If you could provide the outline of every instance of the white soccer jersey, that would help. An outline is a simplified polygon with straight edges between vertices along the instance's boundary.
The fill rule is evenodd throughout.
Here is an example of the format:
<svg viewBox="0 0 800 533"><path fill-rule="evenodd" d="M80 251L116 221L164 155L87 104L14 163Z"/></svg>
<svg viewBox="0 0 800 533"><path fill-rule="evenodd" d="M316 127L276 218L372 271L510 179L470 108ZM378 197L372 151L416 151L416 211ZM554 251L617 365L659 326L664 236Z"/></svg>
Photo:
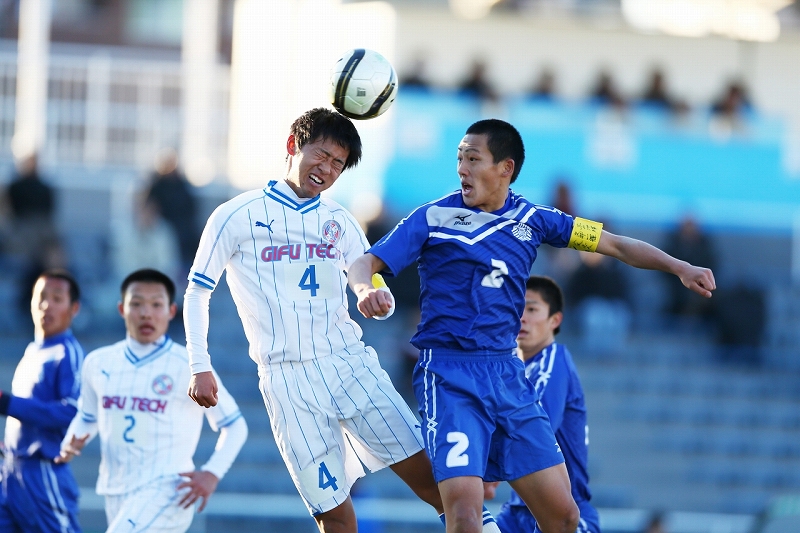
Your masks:
<svg viewBox="0 0 800 533"><path fill-rule="evenodd" d="M361 228L352 215L337 203L327 198L300 199L284 181L271 181L266 188L244 193L218 207L207 221L189 277L190 282L210 290L214 290L224 270L250 345L250 357L261 366L265 364L307 360L335 353L360 342L362 330L348 315L345 271L368 248L368 242ZM193 346L205 346L204 340L194 339L195 324L186 324L193 373L211 370L210 359L206 349L197 354Z"/></svg>
<svg viewBox="0 0 800 533"><path fill-rule="evenodd" d="M219 401L215 407L206 410L193 402L186 393L191 375L188 369L188 355L186 349L165 336L156 343L156 347L144 356L137 356L130 344L136 342L129 339L93 351L86 358L82 372L82 388L78 403L79 411L67 437L79 419L89 424L96 423L101 440L101 461L96 490L100 495L115 495L130 492L158 478L195 470L192 458L199 440L204 414L214 432L229 425L242 416L238 406L217 375Z"/></svg>

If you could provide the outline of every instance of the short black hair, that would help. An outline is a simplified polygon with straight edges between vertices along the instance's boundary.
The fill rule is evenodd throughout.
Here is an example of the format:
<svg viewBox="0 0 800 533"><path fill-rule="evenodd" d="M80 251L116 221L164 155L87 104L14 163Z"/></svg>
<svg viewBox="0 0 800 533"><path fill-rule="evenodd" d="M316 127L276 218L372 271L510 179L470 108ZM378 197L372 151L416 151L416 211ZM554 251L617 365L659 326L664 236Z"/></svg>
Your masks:
<svg viewBox="0 0 800 533"><path fill-rule="evenodd" d="M53 268L43 271L37 278L37 280L43 278L51 278L65 280L69 286L69 291L70 303L80 302L80 288L74 276L67 270L60 268Z"/></svg>
<svg viewBox="0 0 800 533"><path fill-rule="evenodd" d="M542 299L549 307L549 312L548 316L552 316L558 312L563 312L564 302L563 292L559 286L552 278L545 276L531 276L526 283L526 289L538 293ZM554 330L554 334L558 334L560 330L560 326Z"/></svg>
<svg viewBox="0 0 800 533"><path fill-rule="evenodd" d="M163 285L167 291L170 304L174 303L176 288L174 282L166 275L158 270L146 268L137 270L128 275L123 281L120 288L121 299L124 301L126 292L129 286L135 282L158 283Z"/></svg>
<svg viewBox="0 0 800 533"><path fill-rule="evenodd" d="M516 164L510 182L513 183L517 178L524 162L525 156L524 144L521 135L515 127L507 122L497 119L486 119L475 122L467 129L466 134L487 135L487 146L496 163L508 158L512 159Z"/></svg>
<svg viewBox="0 0 800 533"><path fill-rule="evenodd" d="M362 144L358 131L351 120L338 112L322 107L309 110L295 120L291 126L290 132L294 137L298 149L302 148L307 144L322 140L329 139L344 148L349 150L349 154L342 170L356 166L362 157Z"/></svg>

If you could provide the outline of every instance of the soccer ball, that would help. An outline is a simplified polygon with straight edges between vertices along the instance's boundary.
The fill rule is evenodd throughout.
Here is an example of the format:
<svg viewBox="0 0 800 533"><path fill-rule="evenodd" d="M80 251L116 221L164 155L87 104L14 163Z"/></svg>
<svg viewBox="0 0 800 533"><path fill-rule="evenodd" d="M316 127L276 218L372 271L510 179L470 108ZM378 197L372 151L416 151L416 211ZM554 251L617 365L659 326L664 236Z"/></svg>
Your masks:
<svg viewBox="0 0 800 533"><path fill-rule="evenodd" d="M352 119L369 119L379 116L389 108L396 97L398 84L396 72L390 62L374 50L359 48L348 51L339 59L331 70L330 83L330 97L332 105L342 114Z"/></svg>

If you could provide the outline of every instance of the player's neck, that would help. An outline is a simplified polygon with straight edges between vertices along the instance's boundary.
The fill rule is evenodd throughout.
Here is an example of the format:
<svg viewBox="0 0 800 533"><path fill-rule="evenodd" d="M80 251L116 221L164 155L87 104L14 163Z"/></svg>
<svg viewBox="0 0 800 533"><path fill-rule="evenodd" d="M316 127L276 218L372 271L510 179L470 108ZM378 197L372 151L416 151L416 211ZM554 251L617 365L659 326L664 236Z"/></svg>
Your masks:
<svg viewBox="0 0 800 533"><path fill-rule="evenodd" d="M536 356L546 348L553 344L556 341L552 335L548 340L531 347L520 347L523 357L523 361L527 361Z"/></svg>

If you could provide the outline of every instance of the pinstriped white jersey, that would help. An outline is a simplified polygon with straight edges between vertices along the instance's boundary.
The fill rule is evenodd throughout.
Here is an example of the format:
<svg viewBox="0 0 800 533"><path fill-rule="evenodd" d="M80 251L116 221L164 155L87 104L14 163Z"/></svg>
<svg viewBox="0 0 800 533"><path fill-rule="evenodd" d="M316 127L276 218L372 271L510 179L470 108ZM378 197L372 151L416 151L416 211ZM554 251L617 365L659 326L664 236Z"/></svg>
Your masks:
<svg viewBox="0 0 800 533"><path fill-rule="evenodd" d="M270 182L265 188L244 193L218 207L207 221L189 277L190 283L213 291L224 271L250 346L250 357L261 366L266 364L307 360L336 353L360 342L362 330L348 315L345 271L366 249L368 242L361 228L352 215L337 203L327 198L300 199L283 180ZM193 352L189 344L193 373L211 369L209 355ZM187 326L187 337L192 326L190 322Z"/></svg>
<svg viewBox="0 0 800 533"><path fill-rule="evenodd" d="M79 401L79 416L85 423L96 423L101 440L102 456L96 490L101 495L124 494L161 477L194 470L193 457L200 436L204 414L214 431L229 425L241 416L238 406L217 376L219 402L215 407L206 409L197 405L186 394L191 375L187 368L188 356L186 348L164 336L148 354L138 357L129 345L129 339L93 351L86 357L82 375L83 384Z"/></svg>

